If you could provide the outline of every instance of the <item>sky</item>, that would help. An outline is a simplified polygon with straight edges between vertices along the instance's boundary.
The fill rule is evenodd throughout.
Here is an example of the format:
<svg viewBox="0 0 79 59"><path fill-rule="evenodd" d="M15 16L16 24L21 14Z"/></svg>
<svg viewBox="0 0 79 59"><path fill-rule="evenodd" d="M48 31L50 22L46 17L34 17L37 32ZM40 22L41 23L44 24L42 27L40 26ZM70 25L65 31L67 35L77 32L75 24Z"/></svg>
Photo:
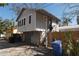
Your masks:
<svg viewBox="0 0 79 59"><path fill-rule="evenodd" d="M43 9L45 9L49 12L57 17L62 20L63 10L64 12L65 5L61 4L54 4L49 6L48 6ZM12 19L16 20L17 16L13 10L9 8L11 7L10 6L6 6L4 7L0 7L0 17L2 17L4 19ZM76 22L75 17L72 21L73 22L69 24L71 25L76 25Z"/></svg>
<svg viewBox="0 0 79 59"><path fill-rule="evenodd" d="M50 6L45 9L57 17L62 20L63 14L63 12L67 11L65 10L64 10L66 6L66 5L61 4L57 4L57 5ZM73 22L68 24L70 25L76 25L77 24L76 17L74 17L71 21Z"/></svg>
<svg viewBox="0 0 79 59"><path fill-rule="evenodd" d="M0 7L0 17L2 17L4 19L15 19L16 17L16 15L14 11L12 10L7 6L5 7Z"/></svg>

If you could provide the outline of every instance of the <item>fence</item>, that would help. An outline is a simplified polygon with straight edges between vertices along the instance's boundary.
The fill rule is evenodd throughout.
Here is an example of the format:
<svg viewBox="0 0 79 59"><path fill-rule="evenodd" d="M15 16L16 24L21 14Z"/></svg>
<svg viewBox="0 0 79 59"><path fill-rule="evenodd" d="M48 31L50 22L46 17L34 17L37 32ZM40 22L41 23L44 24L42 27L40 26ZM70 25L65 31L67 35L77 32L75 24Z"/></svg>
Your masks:
<svg viewBox="0 0 79 59"><path fill-rule="evenodd" d="M67 32L71 32L71 39L75 42L77 40L79 40L79 31L68 31L64 32L49 32L48 35L48 45L49 47L52 40L53 39L61 39L62 41L66 41L66 38L69 33Z"/></svg>

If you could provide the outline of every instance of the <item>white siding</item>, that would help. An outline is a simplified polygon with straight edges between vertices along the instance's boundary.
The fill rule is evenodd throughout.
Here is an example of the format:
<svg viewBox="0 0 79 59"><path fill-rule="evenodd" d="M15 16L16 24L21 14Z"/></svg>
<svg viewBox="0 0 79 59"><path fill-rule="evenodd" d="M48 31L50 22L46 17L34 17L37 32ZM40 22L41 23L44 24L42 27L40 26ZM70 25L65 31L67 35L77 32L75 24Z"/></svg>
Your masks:
<svg viewBox="0 0 79 59"><path fill-rule="evenodd" d="M45 15L39 14L41 13L36 13L36 29L43 29L43 30L47 28L47 27L46 21L47 23L46 19L47 20Z"/></svg>
<svg viewBox="0 0 79 59"><path fill-rule="evenodd" d="M34 31L36 26L36 15L35 11L25 10L22 14L18 20L19 21L25 18L26 20L25 21L25 25L21 26L18 27L18 31L23 32L30 31ZM31 20L31 24L29 24L29 15L32 15Z"/></svg>
<svg viewBox="0 0 79 59"><path fill-rule="evenodd" d="M25 21L25 25L21 26L18 27L18 31L21 32L35 31L45 31L47 28L48 19L47 16L44 15L33 10L27 10L23 11L23 12L18 20L19 21L25 18L26 20ZM29 16L32 15L31 20L31 24L29 24ZM53 21L54 23L54 20Z"/></svg>

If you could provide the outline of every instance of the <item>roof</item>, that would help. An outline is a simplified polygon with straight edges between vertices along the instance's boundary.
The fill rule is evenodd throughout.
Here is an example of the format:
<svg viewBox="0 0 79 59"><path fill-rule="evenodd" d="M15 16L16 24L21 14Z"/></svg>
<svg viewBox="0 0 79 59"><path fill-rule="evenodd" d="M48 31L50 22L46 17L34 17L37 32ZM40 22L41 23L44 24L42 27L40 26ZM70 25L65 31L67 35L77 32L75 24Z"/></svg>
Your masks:
<svg viewBox="0 0 79 59"><path fill-rule="evenodd" d="M59 21L61 20L57 18L57 17L50 13L46 10L42 9L39 9L35 11L38 12L39 12L45 15L55 19L58 21Z"/></svg>
<svg viewBox="0 0 79 59"><path fill-rule="evenodd" d="M26 8L22 8L22 9L16 20L17 21L25 9Z"/></svg>
<svg viewBox="0 0 79 59"><path fill-rule="evenodd" d="M59 31L79 31L79 25L74 25L76 26L65 26L59 27Z"/></svg>
<svg viewBox="0 0 79 59"><path fill-rule="evenodd" d="M47 11L43 9L38 9L34 11L39 12L50 17L52 17L56 19L58 21L60 21L60 19L58 19L58 18ZM23 8L22 9L16 20L17 21L23 12L23 11L27 9Z"/></svg>

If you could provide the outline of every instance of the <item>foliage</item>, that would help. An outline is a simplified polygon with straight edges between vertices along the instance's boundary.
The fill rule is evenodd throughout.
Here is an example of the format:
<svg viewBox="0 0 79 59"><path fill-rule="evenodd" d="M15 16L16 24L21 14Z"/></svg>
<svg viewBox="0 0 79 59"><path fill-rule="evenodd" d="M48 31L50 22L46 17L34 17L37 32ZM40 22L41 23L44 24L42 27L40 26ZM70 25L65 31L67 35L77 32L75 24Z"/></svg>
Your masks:
<svg viewBox="0 0 79 59"><path fill-rule="evenodd" d="M9 4L7 3L0 3L0 6L4 6L3 7Z"/></svg>
<svg viewBox="0 0 79 59"><path fill-rule="evenodd" d="M72 31L67 31L69 32L65 32L64 34L65 38L64 36L65 39L63 41L63 45L64 55L70 55L68 56L72 55L70 56L74 55L72 56L76 55L75 56L79 55L78 51L79 53L79 38L76 42L76 39L73 40L72 35L73 37ZM74 42L74 40L75 40L75 41Z"/></svg>
<svg viewBox="0 0 79 59"><path fill-rule="evenodd" d="M8 29L10 29L14 26L14 22L11 20L7 19L3 20L1 17L0 22L0 33L2 33Z"/></svg>
<svg viewBox="0 0 79 59"><path fill-rule="evenodd" d="M64 16L67 17L72 18L73 19L75 17L79 16L79 4L78 3L76 4L65 4L66 6L63 11L63 18ZM77 22L78 24L78 20L76 18ZM74 19L74 20L75 20L76 19Z"/></svg>
<svg viewBox="0 0 79 59"><path fill-rule="evenodd" d="M43 9L54 4L50 3L23 3L17 4L19 3L13 3L12 5L11 3L11 8L14 12L15 10L15 12L17 16L20 12L22 8L30 9L30 10Z"/></svg>
<svg viewBox="0 0 79 59"><path fill-rule="evenodd" d="M70 31L64 33L65 38L63 42L63 47L65 56L66 55L72 55L73 51L73 46L74 48L73 43L72 36L72 32Z"/></svg>
<svg viewBox="0 0 79 59"><path fill-rule="evenodd" d="M68 26L69 22L70 24L72 19L65 17L63 19L63 25L67 25Z"/></svg>
<svg viewBox="0 0 79 59"><path fill-rule="evenodd" d="M3 29L3 25L2 18L0 18L0 33L2 33Z"/></svg>

